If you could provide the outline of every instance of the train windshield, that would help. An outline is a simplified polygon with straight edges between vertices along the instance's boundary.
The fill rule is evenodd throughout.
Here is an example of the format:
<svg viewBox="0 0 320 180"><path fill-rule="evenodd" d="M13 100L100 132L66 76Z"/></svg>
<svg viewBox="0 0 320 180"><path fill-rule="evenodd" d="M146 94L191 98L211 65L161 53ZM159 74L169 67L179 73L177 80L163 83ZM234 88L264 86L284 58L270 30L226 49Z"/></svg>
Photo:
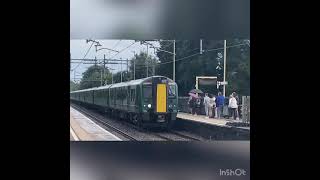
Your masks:
<svg viewBox="0 0 320 180"><path fill-rule="evenodd" d="M143 88L143 97L146 99L152 98L152 87L148 85L144 85Z"/></svg>
<svg viewBox="0 0 320 180"><path fill-rule="evenodd" d="M169 85L168 92L168 96L171 97L175 97L176 95L176 89L175 85Z"/></svg>

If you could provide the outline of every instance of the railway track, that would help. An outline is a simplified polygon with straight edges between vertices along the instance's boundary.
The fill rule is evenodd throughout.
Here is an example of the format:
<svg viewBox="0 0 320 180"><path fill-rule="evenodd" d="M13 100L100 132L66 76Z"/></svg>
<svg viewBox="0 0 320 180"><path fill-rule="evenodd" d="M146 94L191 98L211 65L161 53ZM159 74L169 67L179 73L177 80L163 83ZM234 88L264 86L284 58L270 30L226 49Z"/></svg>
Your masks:
<svg viewBox="0 0 320 180"><path fill-rule="evenodd" d="M175 140L171 138L167 138L169 137L163 135L160 133L151 133L152 135L157 137L161 139L163 139L167 141L173 141Z"/></svg>
<svg viewBox="0 0 320 180"><path fill-rule="evenodd" d="M193 136L187 136L189 135L182 134L176 131L170 131L170 133L171 133L184 138L189 140L196 141L202 141L200 139L192 137Z"/></svg>
<svg viewBox="0 0 320 180"><path fill-rule="evenodd" d="M128 125L132 128L133 128L141 132L144 132L152 135L157 137L158 138L163 139L167 141L174 141L178 138L177 137L180 139L184 139L190 141L201 141L201 140L188 135L182 134L176 131L171 131L173 130L166 132L154 132L144 129L140 127L135 126L129 123L125 123ZM172 136L176 138L169 137Z"/></svg>
<svg viewBox="0 0 320 180"><path fill-rule="evenodd" d="M175 131L168 131L170 132L152 133L153 132L149 133L157 137L158 137L167 141L199 141L201 140L190 136L189 136L179 133Z"/></svg>
<svg viewBox="0 0 320 180"><path fill-rule="evenodd" d="M199 139L188 135L183 134L175 130L172 130L164 132L156 132L141 128L134 125L128 122L121 121L120 123L125 125L142 133L147 134L152 137L152 136L157 138L158 140L173 141L203 141ZM137 138L110 124L105 121L102 120L91 113L85 108L72 104L71 106L84 114L93 120L100 123L118 134L119 134L129 140L136 141L142 141Z"/></svg>
<svg viewBox="0 0 320 180"><path fill-rule="evenodd" d="M70 105L74 108L90 118L91 119L104 125L105 126L118 134L119 134L129 140L134 141L139 141L138 139L119 129L98 118L93 115L86 110L84 110L84 109L80 107L75 105Z"/></svg>

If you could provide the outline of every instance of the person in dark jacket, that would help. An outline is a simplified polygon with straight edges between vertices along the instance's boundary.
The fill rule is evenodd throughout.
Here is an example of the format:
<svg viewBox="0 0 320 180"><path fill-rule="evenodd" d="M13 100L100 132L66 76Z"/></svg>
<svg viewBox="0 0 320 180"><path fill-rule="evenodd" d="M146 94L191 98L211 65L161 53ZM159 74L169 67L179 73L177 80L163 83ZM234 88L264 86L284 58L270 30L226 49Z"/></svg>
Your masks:
<svg viewBox="0 0 320 180"><path fill-rule="evenodd" d="M220 119L223 113L223 109L225 101L225 97L223 96L221 92L218 92L218 95L216 99L217 114L217 118L218 118Z"/></svg>
<svg viewBox="0 0 320 180"><path fill-rule="evenodd" d="M194 115L195 111L195 98L191 96L190 95L188 102L189 109L191 114Z"/></svg>
<svg viewBox="0 0 320 180"><path fill-rule="evenodd" d="M197 98L195 98L195 115L200 115L201 105L201 98L198 94L197 92Z"/></svg>

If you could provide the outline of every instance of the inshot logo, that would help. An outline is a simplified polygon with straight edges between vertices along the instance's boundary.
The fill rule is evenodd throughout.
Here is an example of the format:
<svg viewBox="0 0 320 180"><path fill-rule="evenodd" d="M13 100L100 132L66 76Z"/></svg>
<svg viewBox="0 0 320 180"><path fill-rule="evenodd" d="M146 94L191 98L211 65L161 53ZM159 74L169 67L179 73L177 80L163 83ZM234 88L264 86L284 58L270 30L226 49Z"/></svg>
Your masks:
<svg viewBox="0 0 320 180"><path fill-rule="evenodd" d="M239 169L232 170L234 169L226 169L224 170L220 169L220 176L241 176L246 175L246 171L243 169L237 168Z"/></svg>

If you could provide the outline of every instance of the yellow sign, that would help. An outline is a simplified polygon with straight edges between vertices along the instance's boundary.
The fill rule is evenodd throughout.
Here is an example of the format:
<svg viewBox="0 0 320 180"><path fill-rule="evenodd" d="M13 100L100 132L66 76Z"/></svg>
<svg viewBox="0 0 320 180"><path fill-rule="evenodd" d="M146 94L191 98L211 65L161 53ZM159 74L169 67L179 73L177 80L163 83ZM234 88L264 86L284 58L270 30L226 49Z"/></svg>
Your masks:
<svg viewBox="0 0 320 180"><path fill-rule="evenodd" d="M166 112L166 107L167 93L166 84L157 84L157 107L156 105L157 112Z"/></svg>

